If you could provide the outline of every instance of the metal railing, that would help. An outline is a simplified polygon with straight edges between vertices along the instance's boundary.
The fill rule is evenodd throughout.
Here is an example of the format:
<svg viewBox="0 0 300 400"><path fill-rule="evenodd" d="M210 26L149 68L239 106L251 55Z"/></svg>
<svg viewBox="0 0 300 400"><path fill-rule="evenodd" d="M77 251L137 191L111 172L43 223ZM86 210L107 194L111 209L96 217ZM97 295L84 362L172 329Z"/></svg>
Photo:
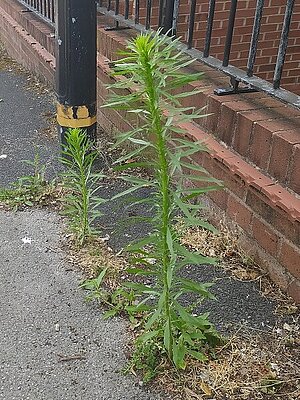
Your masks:
<svg viewBox="0 0 300 400"><path fill-rule="evenodd" d="M213 68L222 72L229 76L231 86L227 88L216 89L216 94L221 95L251 91L263 91L300 109L300 96L282 88L281 83L282 75L288 43L291 21L295 0L286 0L284 13L276 59L273 74L273 82L269 82L254 74L263 13L265 0L257 0L255 12L253 18L253 26L248 51L247 66L244 70L230 64L238 0L231 0L230 9L228 13L228 19L224 22L227 24L223 54L221 58L211 57L211 43L218 0L208 0L207 20L200 22L206 25L203 39L204 45L202 49L193 49L193 39L197 21L196 6L200 3L195 0L190 0L188 20L186 32L180 32L180 36L186 36L186 41L179 47L192 56ZM164 33L168 32L172 35L176 34L180 15L179 0L99 0L99 12L116 20L115 30L119 28L121 24L140 30L162 28ZM153 14L154 6L156 10Z"/></svg>
<svg viewBox="0 0 300 400"><path fill-rule="evenodd" d="M28 10L32 11L38 15L46 21L52 25L54 25L55 21L55 1L57 0L18 0L21 4L25 5Z"/></svg>
<svg viewBox="0 0 300 400"><path fill-rule="evenodd" d="M208 19L200 21L205 27L203 35L203 48L193 48L193 39L200 22L196 20L200 16L196 12L196 8L199 4L199 0L186 0L185 5L190 4L185 32L180 31L180 36L185 36L186 40L180 45L180 49L206 64L230 77L230 88L215 89L216 94L223 95L234 93L253 91L263 91L300 109L300 96L282 88L282 76L288 43L290 29L295 0L283 0L285 7L277 49L276 61L274 65L272 82L263 79L255 74L256 61L262 23L263 12L266 5L264 0L256 0L256 6L252 23L253 27L249 42L247 62L246 68L242 69L230 63L231 59L232 47L235 32L236 14L239 0L231 0L228 18L225 22L227 24L222 57L211 56L212 38L216 13L216 6L222 1L214 0L207 0L208 8L205 14ZM180 18L180 0L98 0L98 12L114 19L114 26L110 29L121 29L125 26L140 31L161 28L164 34L175 35L178 31L178 22ZM18 0L30 10L35 12L48 22L54 25L55 9L55 0Z"/></svg>

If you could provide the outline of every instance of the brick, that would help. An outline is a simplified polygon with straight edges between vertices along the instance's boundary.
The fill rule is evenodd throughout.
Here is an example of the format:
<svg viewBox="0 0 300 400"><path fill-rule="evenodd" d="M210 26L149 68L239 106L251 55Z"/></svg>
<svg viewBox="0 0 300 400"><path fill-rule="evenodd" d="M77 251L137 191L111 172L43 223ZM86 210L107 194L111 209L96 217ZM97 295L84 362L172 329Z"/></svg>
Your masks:
<svg viewBox="0 0 300 400"><path fill-rule="evenodd" d="M289 242L285 240L282 244L280 251L279 258L279 260L285 267L295 278L300 279L300 249Z"/></svg>
<svg viewBox="0 0 300 400"><path fill-rule="evenodd" d="M267 225L267 224L260 219L256 217L253 218L252 227L252 231L254 239L270 254L274 257L276 257L277 253L277 248L279 239L278 235L272 227Z"/></svg>
<svg viewBox="0 0 300 400"><path fill-rule="evenodd" d="M289 275L278 261L259 246L253 239L246 235L241 235L239 238L239 245L245 252L249 256L260 266L267 272L272 280L282 289L286 291L289 285L291 280Z"/></svg>
<svg viewBox="0 0 300 400"><path fill-rule="evenodd" d="M282 209L276 206L270 204L268 198L254 187L250 187L247 192L246 199L246 203L250 208L271 225L283 235L297 245L300 245L300 221L291 220L289 215Z"/></svg>
<svg viewBox="0 0 300 400"><path fill-rule="evenodd" d="M253 127L251 141L249 149L249 158L254 164L263 169L266 169L268 164L271 149L272 133L269 129L262 129L260 125L258 125L254 121Z"/></svg>
<svg viewBox="0 0 300 400"><path fill-rule="evenodd" d="M230 217L242 228L247 231L248 231L249 227L251 223L253 212L246 206L236 197L231 195L228 199L227 206L227 212L229 216Z"/></svg>
<svg viewBox="0 0 300 400"><path fill-rule="evenodd" d="M297 198L292 194L286 190L279 184L273 184L261 188L261 193L264 195L275 205L280 208L288 214L290 218L296 220L300 221L300 199Z"/></svg>
<svg viewBox="0 0 300 400"><path fill-rule="evenodd" d="M214 95L212 95L208 97L207 104L207 114L212 114L206 117L205 118L205 126L209 133L215 133L218 123L218 121L220 113L221 103L220 98Z"/></svg>
<svg viewBox="0 0 300 400"><path fill-rule="evenodd" d="M236 122L237 112L249 110L260 107L249 102L243 101L232 101L230 102L222 103L218 125L216 134L221 140L229 145L231 145L235 128Z"/></svg>
<svg viewBox="0 0 300 400"><path fill-rule="evenodd" d="M226 165L224 162L214 158L211 168L211 174L219 179L223 181L225 187L229 189L233 193L240 198L243 199L245 198L246 190L246 185L244 180L239 176L231 171L228 167L228 161Z"/></svg>
<svg viewBox="0 0 300 400"><path fill-rule="evenodd" d="M300 136L299 132L292 130L288 131L285 131L274 133L273 138L270 160L268 168L268 172L275 178L281 182L286 184L288 169L292 155L294 145L300 142Z"/></svg>
<svg viewBox="0 0 300 400"><path fill-rule="evenodd" d="M238 113L237 118L237 123L235 133L233 140L233 147L237 152L243 156L245 156L248 152L250 141L251 135L252 133L253 121L249 120L247 117L240 113Z"/></svg>
<svg viewBox="0 0 300 400"><path fill-rule="evenodd" d="M300 283L297 279L293 280L291 284L288 286L287 291L289 295L293 298L296 304L300 304Z"/></svg>
<svg viewBox="0 0 300 400"><path fill-rule="evenodd" d="M292 158L291 165L289 173L289 180L288 185L292 190L298 194L300 194L300 145L298 144L294 146L294 154Z"/></svg>
<svg viewBox="0 0 300 400"><path fill-rule="evenodd" d="M211 191L208 195L212 200L215 204L223 210L226 210L227 208L228 194L226 190L222 189L223 190L219 190L212 192Z"/></svg>

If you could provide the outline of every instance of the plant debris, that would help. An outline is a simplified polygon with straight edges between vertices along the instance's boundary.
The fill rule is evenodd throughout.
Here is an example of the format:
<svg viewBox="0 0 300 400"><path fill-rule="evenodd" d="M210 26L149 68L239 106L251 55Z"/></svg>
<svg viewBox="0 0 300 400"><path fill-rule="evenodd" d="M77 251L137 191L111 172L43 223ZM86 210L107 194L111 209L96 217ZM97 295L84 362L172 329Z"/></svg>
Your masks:
<svg viewBox="0 0 300 400"><path fill-rule="evenodd" d="M204 255L218 258L219 262L217 266L230 273L233 278L242 281L256 281L262 295L275 300L278 302L276 313L282 315L290 315L297 314L299 310L292 299L286 294L281 291L272 281L266 272L253 261L239 246L239 234L238 230L229 229L223 222L216 234L200 227L184 229L181 220L178 221L177 230L180 235L181 243L190 248Z"/></svg>
<svg viewBox="0 0 300 400"><path fill-rule="evenodd" d="M68 261L78 268L83 271L87 278L93 278L99 275L102 270L107 269L107 272L105 276L105 285L112 291L120 286L120 282L127 266L127 263L125 259L119 255L114 254L111 248L107 245L106 241L99 237L89 237L83 247L76 246L71 234L70 234L67 242L68 252Z"/></svg>
<svg viewBox="0 0 300 400"><path fill-rule="evenodd" d="M295 321L291 332L285 331L268 333L262 332L237 333L227 340L226 344L221 347L215 349L215 358L205 363L189 359L186 370L179 374L166 359L159 367L160 372L155 380L160 389L172 394L172 400L212 399L217 400L271 400L275 399L286 400L295 400L300 398L300 348L299 327Z"/></svg>

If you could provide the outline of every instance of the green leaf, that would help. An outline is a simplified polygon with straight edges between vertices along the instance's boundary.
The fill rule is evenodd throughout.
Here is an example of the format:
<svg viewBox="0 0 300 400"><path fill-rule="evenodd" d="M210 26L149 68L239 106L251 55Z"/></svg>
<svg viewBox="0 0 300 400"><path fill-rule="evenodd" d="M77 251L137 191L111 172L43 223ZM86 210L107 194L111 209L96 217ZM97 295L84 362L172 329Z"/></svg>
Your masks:
<svg viewBox="0 0 300 400"><path fill-rule="evenodd" d="M199 283L195 281L187 279L182 278L178 278L178 280L181 284L181 288L187 289L188 291L199 294L206 298L215 300L215 296L208 291L208 288L212 287L215 284L211 283Z"/></svg>
<svg viewBox="0 0 300 400"><path fill-rule="evenodd" d="M152 143L151 142L140 139L132 138L134 137L129 137L128 140L135 144L137 144L149 147L154 147Z"/></svg>
<svg viewBox="0 0 300 400"><path fill-rule="evenodd" d="M148 276L157 275L158 273L158 272L154 270L148 270L137 268L129 268L125 270L128 274L145 275L150 275Z"/></svg>
<svg viewBox="0 0 300 400"><path fill-rule="evenodd" d="M195 327L199 328L202 330L208 329L211 325L209 321L207 319L205 315L195 317L188 312L187 312L185 308L179 304L175 299L174 301L174 305L183 321L185 321L188 326L192 328Z"/></svg>
<svg viewBox="0 0 300 400"><path fill-rule="evenodd" d="M160 296L160 297L158 301L157 308L150 318L148 320L145 325L145 329L146 331L150 329L153 324L161 317L162 311L163 306L165 301L165 292L163 292Z"/></svg>
<svg viewBox="0 0 300 400"><path fill-rule="evenodd" d="M134 176L128 175L124 175L119 178L125 181L128 182L129 182L135 185L139 185L141 187L148 187L153 186L153 182L148 179L139 178Z"/></svg>
<svg viewBox="0 0 300 400"><path fill-rule="evenodd" d="M128 194L135 192L135 191L140 189L145 186L143 184L139 184L141 185L134 186L127 189L115 195L111 198L111 200L115 200L121 197L123 197L127 195Z"/></svg>
<svg viewBox="0 0 300 400"><path fill-rule="evenodd" d="M157 243L157 241L158 239L156 234L152 234L140 240L134 242L128 245L126 249L129 252L133 252L137 251L142 250L143 247L147 245Z"/></svg>
<svg viewBox="0 0 300 400"><path fill-rule="evenodd" d="M140 293L150 293L156 295L159 293L151 287L147 286L146 285L132 282L126 282L122 284L124 285L123 286L134 290Z"/></svg>
<svg viewBox="0 0 300 400"><path fill-rule="evenodd" d="M189 194L185 194L183 198L185 200L191 199L202 195L207 193L211 191L214 191L220 189L220 187L218 186L206 186L208 187L200 188L186 188L184 189L184 193L188 193Z"/></svg>
<svg viewBox="0 0 300 400"><path fill-rule="evenodd" d="M172 341L171 336L171 328L169 320L167 320L164 327L164 345L170 356L172 354L172 350L171 345Z"/></svg>
<svg viewBox="0 0 300 400"><path fill-rule="evenodd" d="M102 317L103 319L107 319L114 316L118 313L118 309L114 308L113 308L109 310L104 313Z"/></svg>
<svg viewBox="0 0 300 400"><path fill-rule="evenodd" d="M206 357L203 353L196 351L188 349L187 351L188 353L189 354L194 358L200 361L206 361L208 360L207 355Z"/></svg>
<svg viewBox="0 0 300 400"><path fill-rule="evenodd" d="M148 144L147 146L145 145L146 146L142 146L121 157L114 162L114 164L120 164L128 160L133 158L138 155L142 152L147 148L148 148Z"/></svg>
<svg viewBox="0 0 300 400"><path fill-rule="evenodd" d="M206 336L201 332L194 332L190 334L191 339L204 340L206 339Z"/></svg>
<svg viewBox="0 0 300 400"><path fill-rule="evenodd" d="M135 306L131 305L129 305L125 306L125 310L129 313L138 313L147 311L151 310L151 307L149 305L143 304L139 304Z"/></svg>
<svg viewBox="0 0 300 400"><path fill-rule="evenodd" d="M105 270L104 268L96 279L97 284L98 288L101 284L107 272L107 269L109 268L105 268Z"/></svg>
<svg viewBox="0 0 300 400"><path fill-rule="evenodd" d="M217 259L206 256L204 256L196 252L192 252L188 250L183 246L178 243L175 243L174 246L178 252L179 253L183 256L184 256L185 265L189 263L198 265L199 264L212 264L212 265L216 264L216 260Z"/></svg>
<svg viewBox="0 0 300 400"><path fill-rule="evenodd" d="M178 344L174 341L172 350L173 356L173 361L176 367L176 368L184 370L186 367L186 363L184 360L186 353L187 350L184 344L183 339L184 338L180 337L178 343Z"/></svg>
<svg viewBox="0 0 300 400"><path fill-rule="evenodd" d="M145 343L149 341L155 337L157 337L160 333L159 329L154 331L149 331L145 332L140 336L138 337L137 342L138 343Z"/></svg>

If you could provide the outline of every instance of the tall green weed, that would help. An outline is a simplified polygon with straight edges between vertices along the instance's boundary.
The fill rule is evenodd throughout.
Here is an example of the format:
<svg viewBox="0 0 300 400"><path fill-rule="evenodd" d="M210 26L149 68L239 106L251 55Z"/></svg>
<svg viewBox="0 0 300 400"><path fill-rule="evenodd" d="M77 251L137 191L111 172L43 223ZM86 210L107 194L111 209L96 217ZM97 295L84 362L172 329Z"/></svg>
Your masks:
<svg viewBox="0 0 300 400"><path fill-rule="evenodd" d="M215 264L216 260L198 253L190 251L180 243L175 227L176 217L181 214L186 226L201 226L214 231L213 226L198 218L197 213L201 206L192 200L219 187L220 182L208 176L204 169L193 162L192 156L201 151L207 151L202 142L193 142L185 138L185 131L178 126L184 122L203 117L203 110L196 111L194 107L182 107L180 101L185 97L193 95L198 92L181 92L184 86L201 78L201 74L185 74L181 69L191 64L192 60L176 50L177 39L172 40L158 33L153 36L149 34L142 34L128 43L127 51L121 53L123 58L114 63L114 74L117 82L109 87L114 92L129 90L127 95L113 94L106 106L139 115L142 124L131 131L120 135L115 146L119 146L128 140L135 147L117 160L115 169L122 171L121 179L130 183L130 187L115 196L114 199L130 195L142 188L150 188L154 194L145 199L133 201L132 207L142 202L148 204L155 214L147 219L154 227L153 232L142 239L130 244L127 250L133 255L128 273L138 276L149 277L155 282L150 285L139 282L128 282L123 285L130 293L134 292L135 300L130 307L130 313L145 313L143 332L137 340L138 349L153 342L161 352L165 352L178 369L185 369L187 356L205 361L204 343L217 341L218 335L208 318L208 314L195 315L193 306L183 306L182 297L190 292L198 296L199 301L215 298L210 292L211 283L201 283L183 277L182 270L190 264ZM143 177L123 174L125 170L140 167L152 171L152 177ZM197 184L193 186L186 186L187 181Z"/></svg>

